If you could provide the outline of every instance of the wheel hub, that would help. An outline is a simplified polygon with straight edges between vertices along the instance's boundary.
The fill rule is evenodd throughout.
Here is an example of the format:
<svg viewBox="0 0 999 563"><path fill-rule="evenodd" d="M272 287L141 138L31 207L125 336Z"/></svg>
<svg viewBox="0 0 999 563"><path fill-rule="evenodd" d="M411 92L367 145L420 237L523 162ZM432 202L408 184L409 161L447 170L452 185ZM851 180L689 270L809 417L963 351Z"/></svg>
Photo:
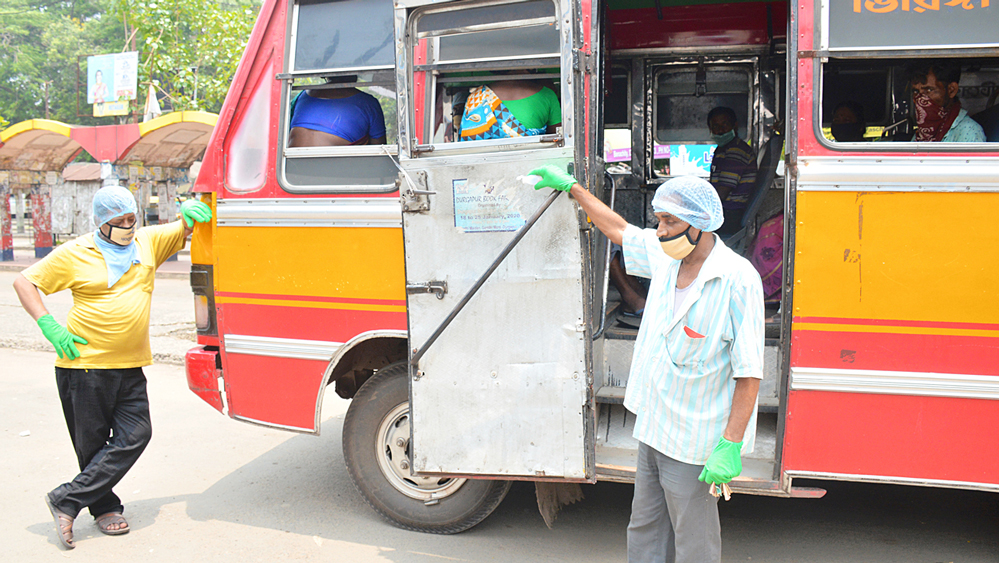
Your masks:
<svg viewBox="0 0 999 563"><path fill-rule="evenodd" d="M377 432L375 446L379 467L391 485L408 497L423 501L427 504L433 504L455 492L465 483L466 479L439 477L412 476L409 462L410 420L408 403L401 403L384 417Z"/></svg>

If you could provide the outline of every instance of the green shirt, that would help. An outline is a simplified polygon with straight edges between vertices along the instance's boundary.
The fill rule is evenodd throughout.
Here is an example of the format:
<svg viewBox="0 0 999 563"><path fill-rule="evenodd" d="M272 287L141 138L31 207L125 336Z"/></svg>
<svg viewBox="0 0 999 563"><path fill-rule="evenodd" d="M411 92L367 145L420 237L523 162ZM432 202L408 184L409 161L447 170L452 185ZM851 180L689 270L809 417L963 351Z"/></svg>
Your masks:
<svg viewBox="0 0 999 563"><path fill-rule="evenodd" d="M510 111L529 131L530 135L539 135L544 133L548 126L560 124L562 120L559 101L554 92L549 87L543 87L540 91L530 96L517 100L502 100L504 104Z"/></svg>

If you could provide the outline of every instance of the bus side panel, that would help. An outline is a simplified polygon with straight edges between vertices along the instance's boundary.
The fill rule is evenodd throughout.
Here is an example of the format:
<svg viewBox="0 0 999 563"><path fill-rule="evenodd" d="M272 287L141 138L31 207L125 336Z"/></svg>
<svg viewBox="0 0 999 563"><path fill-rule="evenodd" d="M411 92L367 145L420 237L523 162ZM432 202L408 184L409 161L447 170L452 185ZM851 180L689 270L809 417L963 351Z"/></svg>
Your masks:
<svg viewBox="0 0 999 563"><path fill-rule="evenodd" d="M397 228L312 227L251 226L219 226L214 244L220 267L216 269L216 301L229 409L231 416L309 432L318 431L316 413L327 364L344 342L365 331L390 329L405 330L406 322L401 230Z"/></svg>
<svg viewBox="0 0 999 563"><path fill-rule="evenodd" d="M999 423L999 304L990 294L999 269L996 253L999 235L989 224L999 211L999 194L949 191L873 192L851 191L809 191L806 176L798 193L790 390L788 398L783 462L785 471L861 477L901 478L918 482L999 483L999 467L994 448L983 448L978 430ZM913 162L914 169L929 164Z"/></svg>
<svg viewBox="0 0 999 563"><path fill-rule="evenodd" d="M979 430L995 428L999 425L999 401L993 400L812 391L792 391L789 396L789 414L785 430L784 469L789 472L810 472L834 475L889 477L918 482L941 482L955 484L999 484L999 466L993 440Z"/></svg>

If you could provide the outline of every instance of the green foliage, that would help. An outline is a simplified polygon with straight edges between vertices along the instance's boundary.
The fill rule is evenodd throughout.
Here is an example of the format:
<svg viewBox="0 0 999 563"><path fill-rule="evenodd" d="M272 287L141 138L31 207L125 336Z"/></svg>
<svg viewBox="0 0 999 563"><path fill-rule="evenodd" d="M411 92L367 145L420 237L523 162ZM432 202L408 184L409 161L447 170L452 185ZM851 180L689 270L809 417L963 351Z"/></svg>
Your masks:
<svg viewBox="0 0 999 563"><path fill-rule="evenodd" d="M138 104L140 113L148 87L140 84L152 81L160 92L162 110L198 109L218 112L255 21L259 0L28 0L1 0L0 5L0 114L11 123L46 117L45 105L48 98L48 118L74 124L108 124L112 118L94 118L86 101L86 56L134 50L140 51Z"/></svg>
<svg viewBox="0 0 999 563"><path fill-rule="evenodd" d="M76 92L78 55L91 54L108 48L120 26L113 18L104 17L106 0L55 1L51 0L4 0L0 6L0 113L13 123L29 119L45 117L45 104L47 91L50 118L71 123L93 123L95 119L77 118ZM120 39L113 51L121 50ZM89 110L84 101L81 112Z"/></svg>
<svg viewBox="0 0 999 563"><path fill-rule="evenodd" d="M115 0L114 11L121 21L136 32L137 48L140 52L139 81L152 83L169 98L166 106L175 110L194 109L219 112L257 16L259 2L252 0L235 0L228 2L213 0Z"/></svg>

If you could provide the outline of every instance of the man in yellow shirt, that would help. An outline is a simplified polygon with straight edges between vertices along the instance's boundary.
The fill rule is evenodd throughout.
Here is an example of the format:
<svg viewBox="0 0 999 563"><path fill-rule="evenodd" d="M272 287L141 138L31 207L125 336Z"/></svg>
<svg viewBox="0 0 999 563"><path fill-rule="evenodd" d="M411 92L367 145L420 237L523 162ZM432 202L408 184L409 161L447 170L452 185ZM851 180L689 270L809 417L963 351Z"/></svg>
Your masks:
<svg viewBox="0 0 999 563"><path fill-rule="evenodd" d="M103 534L118 535L129 532L120 499L111 491L139 458L152 434L143 367L152 363L149 335L149 317L155 270L169 257L182 249L196 222L210 221L212 212L206 204L189 199L181 208L182 221L136 229L136 202L127 188L111 186L100 189L93 199L94 220L99 229L64 244L16 277L14 286L21 303L57 351L56 380L66 421L81 471L73 480L46 494L46 502L53 516L59 541L68 549L74 548L72 524L83 508L89 508ZM39 290L47 295L66 289L72 290L74 301L64 328L45 309Z"/></svg>

